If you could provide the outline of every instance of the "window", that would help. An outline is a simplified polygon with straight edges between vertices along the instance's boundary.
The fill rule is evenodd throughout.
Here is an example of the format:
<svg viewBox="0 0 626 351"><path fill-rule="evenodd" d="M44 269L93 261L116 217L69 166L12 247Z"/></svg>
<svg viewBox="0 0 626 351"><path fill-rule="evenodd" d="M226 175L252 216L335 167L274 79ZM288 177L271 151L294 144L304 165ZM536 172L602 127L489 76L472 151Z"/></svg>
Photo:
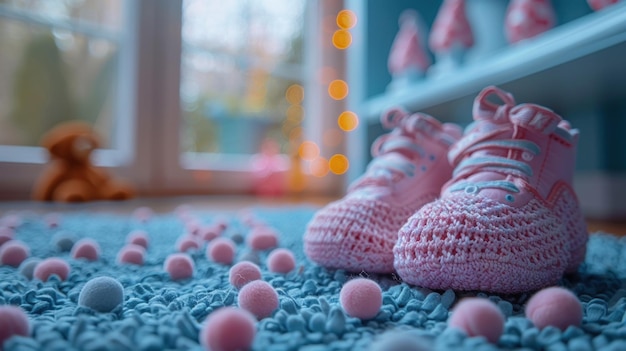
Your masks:
<svg viewBox="0 0 626 351"><path fill-rule="evenodd" d="M183 4L181 82L181 104L183 116L181 151L196 153L249 154L258 152L264 138L277 143L281 151L287 151L289 133L299 126L303 116L302 108L304 72L303 66L304 14L305 5L303 0L262 1L236 0L226 2L218 0L184 0Z"/></svg>
<svg viewBox="0 0 626 351"><path fill-rule="evenodd" d="M93 0L74 1L20 0L0 1L0 61L0 162L3 191L26 193L47 158L46 152L37 145L44 132L62 121L80 119L92 123L103 139L103 145L94 156L94 163L103 166L122 166L133 158L132 137L132 123L134 84L132 75L134 50L134 28L130 19L134 11L133 2L118 0L104 2Z"/></svg>
<svg viewBox="0 0 626 351"><path fill-rule="evenodd" d="M329 45L319 49L319 35L332 35L332 26L326 28L321 20L334 25L334 17L341 8L341 1L310 2L303 0L238 0L228 1L200 0L0 0L0 44L13 49L0 51L0 191L5 199L9 190L24 199L47 158L46 152L36 145L42 133L56 123L69 119L83 119L93 123L106 142L94 157L94 163L130 179L142 194L239 193L251 191L256 153L270 149L287 183L297 173L308 180L308 161L299 160L303 141L312 141L328 159L343 141L323 142L328 129L336 129L336 118L344 108L344 102L330 99L327 92L328 78L338 78L343 71L343 53ZM338 184L339 176L313 178L306 189L330 189L327 184ZM38 69L46 74L34 74Z"/></svg>

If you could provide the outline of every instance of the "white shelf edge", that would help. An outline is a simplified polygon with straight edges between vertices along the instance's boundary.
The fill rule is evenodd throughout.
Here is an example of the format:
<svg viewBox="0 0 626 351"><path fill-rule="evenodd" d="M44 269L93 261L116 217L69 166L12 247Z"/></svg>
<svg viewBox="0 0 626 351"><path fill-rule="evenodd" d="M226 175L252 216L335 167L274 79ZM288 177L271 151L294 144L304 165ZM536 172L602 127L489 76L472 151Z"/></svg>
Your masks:
<svg viewBox="0 0 626 351"><path fill-rule="evenodd" d="M362 118L369 120L378 118L387 109L394 106L402 106L411 110L419 110L463 97L492 84L503 84L548 69L552 68L626 41L626 3L616 3L609 9L590 14L555 28L533 39L507 48L492 57L479 63L475 62L461 68L452 76L423 81L398 91L381 94L363 102L360 114Z"/></svg>

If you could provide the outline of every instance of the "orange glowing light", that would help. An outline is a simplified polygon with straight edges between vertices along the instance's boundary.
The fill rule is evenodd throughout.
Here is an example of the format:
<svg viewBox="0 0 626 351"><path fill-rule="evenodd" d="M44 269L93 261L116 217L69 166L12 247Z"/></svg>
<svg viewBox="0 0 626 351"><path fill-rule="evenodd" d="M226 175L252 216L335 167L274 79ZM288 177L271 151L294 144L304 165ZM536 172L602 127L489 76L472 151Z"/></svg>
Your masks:
<svg viewBox="0 0 626 351"><path fill-rule="evenodd" d="M292 105L287 108L286 115L286 117L287 121L295 123L299 123L302 121L304 114L304 108L300 105Z"/></svg>
<svg viewBox="0 0 626 351"><path fill-rule="evenodd" d="M341 80L334 80L332 81L331 81L328 87L328 92L331 97L332 98L336 100L341 100L347 97L349 90L348 85L345 81Z"/></svg>
<svg viewBox="0 0 626 351"><path fill-rule="evenodd" d="M349 47L351 45L352 41L352 35L347 30L341 29L336 31L335 31L332 37L332 42L335 47L339 49L345 49Z"/></svg>
<svg viewBox="0 0 626 351"><path fill-rule="evenodd" d="M331 172L335 174L343 174L348 170L349 166L349 161L347 157L345 155L341 154L335 154L330 158L329 163L329 167Z"/></svg>
<svg viewBox="0 0 626 351"><path fill-rule="evenodd" d="M318 145L311 141L304 141L300 146L299 150L299 154L302 159L307 160L311 160L315 159L319 156L320 152Z"/></svg>
<svg viewBox="0 0 626 351"><path fill-rule="evenodd" d="M358 116L353 112L351 111L343 111L338 118L337 122L340 129L347 132L354 130L358 126L359 122Z"/></svg>
<svg viewBox="0 0 626 351"><path fill-rule="evenodd" d="M285 93L285 97L288 102L293 105L296 105L301 104L304 98L304 90L302 86L298 84L294 84L290 86L289 86L286 91Z"/></svg>
<svg viewBox="0 0 626 351"><path fill-rule="evenodd" d="M336 22L339 27L343 29L349 29L355 26L357 21L357 17L355 13L349 10L343 10L338 13L338 14L336 18Z"/></svg>
<svg viewBox="0 0 626 351"><path fill-rule="evenodd" d="M295 127L289 131L288 136L289 141L291 142L300 141L303 135L303 128L299 126L297 127Z"/></svg>
<svg viewBox="0 0 626 351"><path fill-rule="evenodd" d="M322 157L318 157L314 159L310 163L309 167L311 174L316 177L323 177L327 175L329 171L329 169L328 160Z"/></svg>

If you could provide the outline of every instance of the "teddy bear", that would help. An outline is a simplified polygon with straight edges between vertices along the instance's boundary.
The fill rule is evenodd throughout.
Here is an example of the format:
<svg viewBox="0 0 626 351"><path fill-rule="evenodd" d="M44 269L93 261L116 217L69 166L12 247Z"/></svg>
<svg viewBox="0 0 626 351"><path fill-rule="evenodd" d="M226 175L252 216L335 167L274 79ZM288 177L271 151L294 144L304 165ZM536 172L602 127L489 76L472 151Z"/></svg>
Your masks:
<svg viewBox="0 0 626 351"><path fill-rule="evenodd" d="M41 201L74 202L101 200L121 200L128 199L134 196L134 191L131 185L123 181L114 179L106 172L93 166L90 161L90 157L93 151L100 146L101 142L99 136L89 124L79 121L68 121L60 124L50 130L42 137L41 144L50 153L50 159L34 186L32 194L33 199Z"/></svg>

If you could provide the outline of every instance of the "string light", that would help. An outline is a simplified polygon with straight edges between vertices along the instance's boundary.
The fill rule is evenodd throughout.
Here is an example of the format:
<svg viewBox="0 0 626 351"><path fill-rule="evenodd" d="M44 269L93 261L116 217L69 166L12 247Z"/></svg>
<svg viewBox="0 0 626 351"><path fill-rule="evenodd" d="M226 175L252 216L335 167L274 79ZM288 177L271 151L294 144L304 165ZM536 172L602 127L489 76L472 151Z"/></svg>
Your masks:
<svg viewBox="0 0 626 351"><path fill-rule="evenodd" d="M338 14L336 18L336 22L339 28L344 29L349 29L355 26L357 21L357 17L355 13L349 10L343 10L338 13Z"/></svg>
<svg viewBox="0 0 626 351"><path fill-rule="evenodd" d="M302 86L298 84L293 84L288 87L285 93L285 97L288 102L293 105L297 105L301 104L304 98L304 90Z"/></svg>
<svg viewBox="0 0 626 351"><path fill-rule="evenodd" d="M354 130L358 126L359 122L358 117L354 112L350 111L345 111L340 114L338 118L337 123L340 129L346 132L348 132Z"/></svg>
<svg viewBox="0 0 626 351"><path fill-rule="evenodd" d="M299 148L299 154L302 159L311 161L319 157L320 151L319 146L315 143L311 141L305 141L303 142L302 142Z"/></svg>
<svg viewBox="0 0 626 351"><path fill-rule="evenodd" d="M311 162L309 166L311 174L316 177L323 177L327 175L329 171L329 165L328 160L322 157L318 157L311 161Z"/></svg>
<svg viewBox="0 0 626 351"><path fill-rule="evenodd" d="M346 98L349 92L348 84L345 81L339 79L331 81L328 87L328 92L331 98L335 99L336 100L342 100Z"/></svg>
<svg viewBox="0 0 626 351"><path fill-rule="evenodd" d="M332 38L332 42L335 47L342 50L347 48L351 45L352 41L352 36L349 31L342 29L335 31Z"/></svg>
<svg viewBox="0 0 626 351"><path fill-rule="evenodd" d="M286 115L287 121L292 123L297 124L301 123L304 115L304 108L300 105L291 105L287 108Z"/></svg>
<svg viewBox="0 0 626 351"><path fill-rule="evenodd" d="M345 155L341 154L335 154L330 158L329 163L329 168L331 172L338 175L343 174L348 170L349 166L349 161L347 157Z"/></svg>
<svg viewBox="0 0 626 351"><path fill-rule="evenodd" d="M299 154L302 159L310 161L309 166L310 173L316 177L324 177L330 172L339 175L343 174L349 169L349 160L344 154L335 154L328 161L323 157L319 156L319 149L318 145L310 141L304 141L299 148ZM357 21L357 16L351 10L341 10L336 17L336 23L339 28L332 34L332 43L335 48L342 50L346 49L351 45L353 40L352 35L348 30L354 27ZM328 93L331 98L335 100L343 100L349 95L349 86L344 80L334 78L338 75L333 67L322 67L319 72L319 79L322 84L328 84ZM348 111L343 111L337 119L337 123L340 129L345 132L354 130L358 125L358 117L354 112ZM341 143L343 139L341 132L335 129L329 129L324 134L324 143L325 147L334 147Z"/></svg>

